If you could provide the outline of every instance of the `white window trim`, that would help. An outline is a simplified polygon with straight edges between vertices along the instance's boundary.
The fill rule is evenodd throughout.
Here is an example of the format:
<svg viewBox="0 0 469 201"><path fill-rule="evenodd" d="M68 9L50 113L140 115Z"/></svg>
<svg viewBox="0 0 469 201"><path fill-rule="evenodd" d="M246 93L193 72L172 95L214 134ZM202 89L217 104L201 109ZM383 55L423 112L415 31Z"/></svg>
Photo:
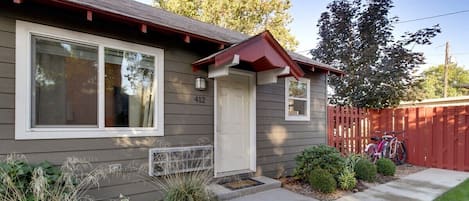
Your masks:
<svg viewBox="0 0 469 201"><path fill-rule="evenodd" d="M16 23L16 42L15 105L15 139L55 139L78 138L95 138L118 137L164 136L164 51L161 49L117 40L84 33L17 20ZM98 66L98 128L66 128L62 127L56 128L31 128L31 38L32 34L74 42L93 45L98 47L99 62ZM104 47L132 51L155 56L155 77L154 88L156 97L154 124L154 128L105 128L104 123L104 70Z"/></svg>
<svg viewBox="0 0 469 201"><path fill-rule="evenodd" d="M310 87L310 80L305 78L300 78L299 81L304 82L306 82L307 86L307 98L299 98L289 97L289 87L290 81L297 81L296 79L291 77L287 77L286 79L285 77L285 120L288 121L310 121L310 107L311 102L310 95L311 94ZM292 99L303 100L307 101L306 115L293 116L289 115L289 99Z"/></svg>

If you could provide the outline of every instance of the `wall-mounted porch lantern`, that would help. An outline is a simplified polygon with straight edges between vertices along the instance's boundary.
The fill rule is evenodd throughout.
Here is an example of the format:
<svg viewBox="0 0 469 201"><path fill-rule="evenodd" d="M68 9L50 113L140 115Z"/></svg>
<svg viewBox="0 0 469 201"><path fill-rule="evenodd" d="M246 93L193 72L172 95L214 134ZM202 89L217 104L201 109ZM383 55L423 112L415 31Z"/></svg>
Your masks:
<svg viewBox="0 0 469 201"><path fill-rule="evenodd" d="M207 83L205 78L201 77L197 77L195 80L195 89L199 90L200 91L205 91L207 87Z"/></svg>

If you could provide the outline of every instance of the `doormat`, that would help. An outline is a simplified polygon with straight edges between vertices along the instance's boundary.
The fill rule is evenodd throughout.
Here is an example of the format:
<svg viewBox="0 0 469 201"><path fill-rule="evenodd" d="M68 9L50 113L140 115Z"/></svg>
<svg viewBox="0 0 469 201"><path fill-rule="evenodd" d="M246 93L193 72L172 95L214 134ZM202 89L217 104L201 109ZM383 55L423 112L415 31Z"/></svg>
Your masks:
<svg viewBox="0 0 469 201"><path fill-rule="evenodd" d="M253 179L247 178L248 179L244 179L228 182L222 182L218 184L222 186L231 190L237 190L250 187L256 186L264 184L264 183L257 181Z"/></svg>

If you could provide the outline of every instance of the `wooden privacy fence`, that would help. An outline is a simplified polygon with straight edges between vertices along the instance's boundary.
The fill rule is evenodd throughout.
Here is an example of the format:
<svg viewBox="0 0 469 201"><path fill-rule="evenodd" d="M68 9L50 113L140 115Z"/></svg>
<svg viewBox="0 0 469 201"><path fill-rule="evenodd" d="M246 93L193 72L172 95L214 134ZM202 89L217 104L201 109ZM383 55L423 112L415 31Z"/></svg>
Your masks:
<svg viewBox="0 0 469 201"><path fill-rule="evenodd" d="M342 107L328 106L328 145L336 147L340 151L345 154L352 153L362 153L366 146L369 142L370 132L370 119L369 110L349 107Z"/></svg>
<svg viewBox="0 0 469 201"><path fill-rule="evenodd" d="M418 107L377 110L368 110L343 107L334 107L330 106L328 110L328 141L329 145L337 147L342 153L362 153L365 147L369 142L369 137L374 135L373 131L389 131L393 130L398 131L404 130L406 133L399 137L404 140L407 148L408 158L408 163L429 167L433 167L458 170L469 171L469 106L427 107Z"/></svg>

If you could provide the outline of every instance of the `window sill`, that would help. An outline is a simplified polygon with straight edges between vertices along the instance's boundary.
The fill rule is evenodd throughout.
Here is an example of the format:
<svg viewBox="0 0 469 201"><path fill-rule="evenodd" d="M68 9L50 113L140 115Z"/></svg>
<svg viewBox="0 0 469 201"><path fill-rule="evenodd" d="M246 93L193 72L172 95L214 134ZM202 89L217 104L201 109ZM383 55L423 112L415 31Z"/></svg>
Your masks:
<svg viewBox="0 0 469 201"><path fill-rule="evenodd" d="M160 136L164 136L163 129L147 128L109 128L105 129L91 128L75 128L71 129L67 128L58 128L54 129L48 128L36 128L34 129L30 129L26 131L16 133L15 138L17 140L45 139L68 139L91 138L103 138L126 137L137 137Z"/></svg>
<svg viewBox="0 0 469 201"><path fill-rule="evenodd" d="M285 121L310 121L310 117L308 116L300 116L302 117L294 116L286 116L285 119Z"/></svg>

